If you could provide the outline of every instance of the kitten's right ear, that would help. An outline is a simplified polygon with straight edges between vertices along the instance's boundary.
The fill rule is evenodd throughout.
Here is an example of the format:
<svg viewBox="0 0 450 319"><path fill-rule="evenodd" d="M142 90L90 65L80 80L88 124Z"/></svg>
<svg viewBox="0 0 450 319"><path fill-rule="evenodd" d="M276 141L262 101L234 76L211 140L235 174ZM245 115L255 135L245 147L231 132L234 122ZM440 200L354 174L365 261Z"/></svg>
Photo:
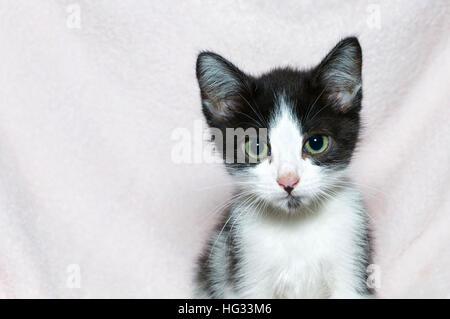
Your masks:
<svg viewBox="0 0 450 319"><path fill-rule="evenodd" d="M242 106L243 96L247 94L248 90L248 77L234 65L219 55L211 52L201 52L197 58L196 71L201 93L203 109L206 116L215 120L223 120L230 116L233 112L238 110Z"/></svg>

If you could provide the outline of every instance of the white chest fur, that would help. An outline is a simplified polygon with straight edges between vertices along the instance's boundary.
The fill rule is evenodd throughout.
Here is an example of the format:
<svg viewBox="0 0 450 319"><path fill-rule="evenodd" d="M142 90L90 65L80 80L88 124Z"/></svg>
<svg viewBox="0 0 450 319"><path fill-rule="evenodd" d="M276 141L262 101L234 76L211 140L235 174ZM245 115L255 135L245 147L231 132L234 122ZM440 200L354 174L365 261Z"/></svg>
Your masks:
<svg viewBox="0 0 450 319"><path fill-rule="evenodd" d="M241 297L280 298L319 298L353 296L355 284L350 281L356 280L354 275L357 270L353 268L352 258L359 253L361 248L355 236L364 226L364 222L358 194L353 190L349 189L329 201L314 213L298 216L277 216L272 212L263 216L248 211L239 218L238 233L241 245L242 274L243 280L239 289Z"/></svg>

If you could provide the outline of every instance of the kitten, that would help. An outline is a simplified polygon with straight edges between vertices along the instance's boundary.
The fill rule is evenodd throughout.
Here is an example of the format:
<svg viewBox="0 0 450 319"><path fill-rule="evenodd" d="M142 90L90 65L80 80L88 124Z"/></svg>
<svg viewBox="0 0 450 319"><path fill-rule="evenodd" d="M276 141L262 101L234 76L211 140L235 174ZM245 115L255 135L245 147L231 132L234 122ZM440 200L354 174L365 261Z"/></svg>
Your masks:
<svg viewBox="0 0 450 319"><path fill-rule="evenodd" d="M236 193L199 261L196 290L196 297L213 298L359 298L371 296L366 284L366 270L369 260L368 228L360 194L347 177L347 169L358 139L362 93L361 78L362 52L357 38L349 37L338 43L317 67L302 72L291 68L278 68L258 77L247 75L221 56L211 52L202 52L197 59L197 76L201 92L203 112L209 126L223 132L224 140L215 141L223 156L226 168L235 182ZM243 138L228 137L226 128L261 129L265 134L248 135ZM236 161L240 154L244 161Z"/></svg>

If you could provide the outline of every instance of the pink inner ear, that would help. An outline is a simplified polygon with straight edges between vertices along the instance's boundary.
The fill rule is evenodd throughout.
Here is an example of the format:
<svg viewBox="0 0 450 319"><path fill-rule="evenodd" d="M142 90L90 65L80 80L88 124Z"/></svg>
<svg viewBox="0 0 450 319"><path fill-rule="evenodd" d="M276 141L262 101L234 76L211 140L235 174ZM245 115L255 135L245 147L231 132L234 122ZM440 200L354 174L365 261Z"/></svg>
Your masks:
<svg viewBox="0 0 450 319"><path fill-rule="evenodd" d="M212 95L216 99L208 99L207 103L209 104L208 107L213 115L218 118L224 118L229 116L235 111L239 110L240 101L240 97L232 95L220 98L222 97Z"/></svg>
<svg viewBox="0 0 450 319"><path fill-rule="evenodd" d="M227 101L220 100L218 101L208 102L210 105L209 110L210 108L211 112L215 117L220 118L224 118L230 115L230 108L226 102Z"/></svg>
<svg viewBox="0 0 450 319"><path fill-rule="evenodd" d="M343 88L341 89L343 90L337 90L333 92L330 92L329 96L329 100L336 102L337 105L340 111L345 112L346 112L351 105L353 100L360 89L362 85L355 85L352 91L347 90Z"/></svg>
<svg viewBox="0 0 450 319"><path fill-rule="evenodd" d="M339 105L340 110L344 111L345 112L351 104L351 102L353 98L352 94L349 92L345 91L343 92L338 92L335 99L336 99Z"/></svg>
<svg viewBox="0 0 450 319"><path fill-rule="evenodd" d="M220 116L224 116L224 117L230 114L231 109L231 105L229 105L229 104L226 100L222 100L217 103L218 115Z"/></svg>

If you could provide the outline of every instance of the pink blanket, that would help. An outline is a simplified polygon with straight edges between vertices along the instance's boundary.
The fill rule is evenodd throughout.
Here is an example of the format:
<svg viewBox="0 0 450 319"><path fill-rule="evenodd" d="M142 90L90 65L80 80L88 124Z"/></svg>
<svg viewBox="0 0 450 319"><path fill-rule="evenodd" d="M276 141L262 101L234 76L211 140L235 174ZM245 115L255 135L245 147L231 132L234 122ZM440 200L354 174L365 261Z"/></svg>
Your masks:
<svg viewBox="0 0 450 319"><path fill-rule="evenodd" d="M200 163L178 164L173 162L174 130L178 128L194 132L195 123L202 119L194 66L197 53L204 49L216 50L248 72L256 74L277 65L310 66L318 62L339 39L348 35L358 35L364 52L363 72L365 132L352 168L355 179L363 192L371 218L380 297L450 297L450 170L450 31L450 5L448 0L355 1L174 1L169 4L163 1L16 1L3 2L0 11L1 66L0 87L0 297L189 297L194 261L218 215L217 209L230 195L230 181L220 165Z"/></svg>

